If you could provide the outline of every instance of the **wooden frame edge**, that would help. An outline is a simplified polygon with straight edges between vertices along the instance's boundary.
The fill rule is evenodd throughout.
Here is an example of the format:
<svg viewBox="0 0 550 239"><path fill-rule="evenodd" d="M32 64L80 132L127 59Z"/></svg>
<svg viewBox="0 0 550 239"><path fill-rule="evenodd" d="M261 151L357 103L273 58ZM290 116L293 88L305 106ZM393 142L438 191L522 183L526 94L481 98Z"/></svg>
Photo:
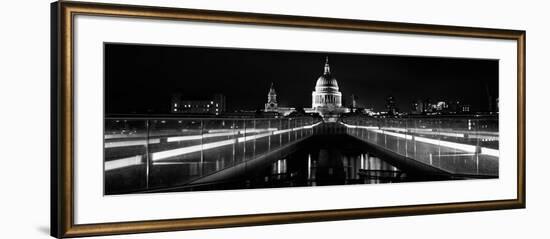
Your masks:
<svg viewBox="0 0 550 239"><path fill-rule="evenodd" d="M59 136L59 104L60 100L58 95L59 91L59 77L58 70L60 66L58 61L59 57L58 48L59 50L58 34L59 30L58 23L58 4L52 2L50 5L50 105L51 109L50 116L50 226L51 224L50 235L56 237L59 235L59 211L60 207L59 198L59 182L58 177L59 173L60 159L58 153L60 149Z"/></svg>
<svg viewBox="0 0 550 239"><path fill-rule="evenodd" d="M517 146L518 150L517 155L517 168L518 178L517 182L518 184L517 188L518 200L522 208L526 208L526 31L521 31L517 37L517 101L518 105L517 114L517 140L518 138Z"/></svg>
<svg viewBox="0 0 550 239"><path fill-rule="evenodd" d="M261 214L255 215L213 217L186 219L175 219L129 222L97 224L77 225L73 225L63 236L68 237L110 235L132 233L139 233L162 232L184 230L207 229L231 227L253 226L277 224L301 223L327 221L360 219L385 217L408 216L432 214L453 213L492 210L514 209L523 208L523 205L517 200L502 200L498 201L492 201L461 203L456 203L391 207L369 208L346 209L282 213Z"/></svg>
<svg viewBox="0 0 550 239"><path fill-rule="evenodd" d="M51 235L55 237L71 237L153 232L245 226L355 219L448 213L525 208L526 204L525 159L525 121L526 31L419 24L311 17L247 13L125 5L60 1L52 4L52 20L52 40L56 40L57 44L52 43L52 60L52 122L52 155L52 189L51 194L52 216ZM401 33L516 40L517 42L517 87L518 113L517 118L518 150L517 154L518 160L517 199L502 200L388 207L345 209L232 216L198 218L91 224L74 224L73 173L73 134L74 130L73 101L73 19L76 14L178 20L220 22L229 23L280 26Z"/></svg>

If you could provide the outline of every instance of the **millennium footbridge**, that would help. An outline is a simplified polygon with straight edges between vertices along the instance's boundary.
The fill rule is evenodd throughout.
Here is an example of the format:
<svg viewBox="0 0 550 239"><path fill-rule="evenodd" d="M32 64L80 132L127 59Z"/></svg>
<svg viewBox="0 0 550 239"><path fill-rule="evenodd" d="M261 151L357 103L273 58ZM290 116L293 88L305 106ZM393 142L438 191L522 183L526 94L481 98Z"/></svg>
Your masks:
<svg viewBox="0 0 550 239"><path fill-rule="evenodd" d="M226 119L212 118L105 118L104 154L105 194L143 192L174 191L218 188L222 185L248 184L250 188L251 179L260 176L262 182L295 177L303 178L308 185L315 185L316 179L322 176L322 165L326 166L328 174L339 174L334 170L341 170L346 183L367 183L373 180L392 182L407 181L405 175L410 177L426 175L431 179L490 178L498 177L499 155L498 119L494 118L473 117L449 118L444 117L406 118L388 118L354 117L342 118L336 122L325 122L321 119L310 117L291 118ZM335 144L343 152L336 158L330 150L321 150ZM298 165L297 160L302 160L304 170L289 170L289 165ZM362 150L353 157L349 153L358 148Z"/></svg>

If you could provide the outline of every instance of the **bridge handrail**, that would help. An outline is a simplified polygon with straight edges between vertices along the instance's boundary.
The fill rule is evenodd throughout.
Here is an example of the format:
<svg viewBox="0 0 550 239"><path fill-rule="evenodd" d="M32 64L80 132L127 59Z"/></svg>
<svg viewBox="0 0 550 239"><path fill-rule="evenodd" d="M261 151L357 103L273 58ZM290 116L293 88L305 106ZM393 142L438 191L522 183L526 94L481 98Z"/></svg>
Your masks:
<svg viewBox="0 0 550 239"><path fill-rule="evenodd" d="M105 192L112 193L121 192L112 186L117 184L116 180L124 179L133 186L120 187L125 189L138 191L166 186L174 186L163 183L165 175L172 175L178 186L186 183L242 163L313 135L313 127L319 124L320 119L312 117L270 118L143 118L114 118L110 117L105 119L104 150L105 158L104 162L106 185L111 184L111 188L107 188Z"/></svg>
<svg viewBox="0 0 550 239"><path fill-rule="evenodd" d="M347 128L345 133L382 149L422 163L454 174L469 175L478 175L498 176L499 143L498 124L498 119L439 118L435 119L431 118L361 118L356 117L352 118L344 118L341 123Z"/></svg>

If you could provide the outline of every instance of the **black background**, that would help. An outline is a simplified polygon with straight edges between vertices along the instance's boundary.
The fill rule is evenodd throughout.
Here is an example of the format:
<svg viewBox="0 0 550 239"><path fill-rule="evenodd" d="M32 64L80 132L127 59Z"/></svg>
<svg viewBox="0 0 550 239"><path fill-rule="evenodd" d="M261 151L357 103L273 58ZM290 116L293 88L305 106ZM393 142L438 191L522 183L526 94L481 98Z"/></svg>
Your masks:
<svg viewBox="0 0 550 239"><path fill-rule="evenodd" d="M226 96L228 110L244 109L249 110L262 109L267 99L267 94L271 81L275 85L280 105L294 107L311 107L311 95L317 79L323 72L325 57L328 56L333 75L338 81L345 105L349 101L352 93L358 96L358 105L380 111L384 110L386 97L390 95L395 96L397 105L401 111L409 112L411 103L415 100L429 98L433 102L437 100L457 100L470 104L473 111L487 111L489 106L489 94L493 100L498 96L498 60L492 60L402 56L281 51L145 45L107 44L105 46L105 98L106 114L139 114L152 113L165 114L169 112L171 96L175 93L181 93L185 99L210 99L213 94L220 93Z"/></svg>

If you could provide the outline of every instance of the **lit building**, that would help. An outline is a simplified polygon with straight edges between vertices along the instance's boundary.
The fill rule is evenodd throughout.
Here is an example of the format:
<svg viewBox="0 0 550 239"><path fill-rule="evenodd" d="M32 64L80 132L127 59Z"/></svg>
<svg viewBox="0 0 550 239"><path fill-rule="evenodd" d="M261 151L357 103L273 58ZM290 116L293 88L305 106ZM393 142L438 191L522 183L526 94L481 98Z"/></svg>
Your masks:
<svg viewBox="0 0 550 239"><path fill-rule="evenodd" d="M386 109L388 114L393 115L397 114L398 110L396 106L395 98L392 96L388 96L386 99Z"/></svg>
<svg viewBox="0 0 550 239"><path fill-rule="evenodd" d="M411 114L425 114L429 115L448 114L459 114L470 113L471 109L470 105L464 104L457 100L441 100L431 104L429 99L423 100L425 101L419 100L415 101L411 106L412 106Z"/></svg>
<svg viewBox="0 0 550 239"><path fill-rule="evenodd" d="M440 112L442 111L446 111L448 108L448 106L447 102L443 101L440 101L436 103L436 110Z"/></svg>
<svg viewBox="0 0 550 239"><path fill-rule="evenodd" d="M225 96L221 94L217 94L212 97L212 99L202 100L196 100L182 99L181 94L177 94L172 97L171 108L171 113L192 114L209 114L218 115L224 113L226 109L226 103Z"/></svg>
<svg viewBox="0 0 550 239"><path fill-rule="evenodd" d="M425 105L424 101L420 100L416 100L411 106L411 113L414 114L423 114L425 111Z"/></svg>
<svg viewBox="0 0 550 239"><path fill-rule="evenodd" d="M342 94L339 90L338 84L336 80L332 75L330 69L330 67L327 56L325 63L324 69L324 73L318 79L315 86L315 89L312 93L312 108L304 110L307 112L312 112L319 113L325 120L330 121L336 121L340 114L349 112L349 108L342 107Z"/></svg>
<svg viewBox="0 0 550 239"><path fill-rule="evenodd" d="M268 93L267 102L265 105L264 111L267 112L275 112L283 115L286 116L295 111L295 109L294 108L286 107L282 107L278 105L277 100L277 96L273 83L271 83L271 85L270 89Z"/></svg>
<svg viewBox="0 0 550 239"><path fill-rule="evenodd" d="M451 114L467 114L471 112L471 107L469 104L465 104L455 100L456 101L449 101L448 105L447 106L447 110L443 112L445 112Z"/></svg>
<svg viewBox="0 0 550 239"><path fill-rule="evenodd" d="M362 113L365 114L369 115L371 116L375 114L374 109L372 108L364 108L366 109L362 109Z"/></svg>
<svg viewBox="0 0 550 239"><path fill-rule="evenodd" d="M463 113L469 113L470 111L470 105L466 104L462 104L464 105L461 105L461 109Z"/></svg>

